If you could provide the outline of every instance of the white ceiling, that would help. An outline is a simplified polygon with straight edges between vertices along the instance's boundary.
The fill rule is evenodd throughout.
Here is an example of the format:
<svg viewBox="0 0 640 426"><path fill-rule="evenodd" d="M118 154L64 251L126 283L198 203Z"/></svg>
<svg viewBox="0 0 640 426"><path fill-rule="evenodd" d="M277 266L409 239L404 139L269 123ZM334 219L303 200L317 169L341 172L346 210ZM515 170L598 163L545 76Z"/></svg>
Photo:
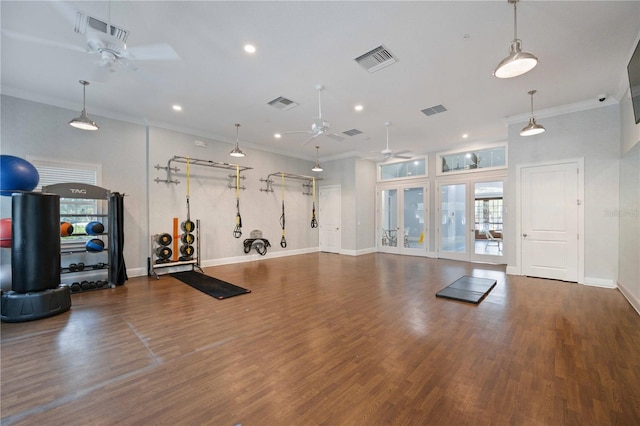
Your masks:
<svg viewBox="0 0 640 426"><path fill-rule="evenodd" d="M505 1L326 1L318 2L180 1L46 2L1 0L2 50L2 93L61 106L80 112L82 104L81 78L92 82L87 88L87 110L91 118L98 115L163 126L233 143L236 138L235 123L240 123L240 146L256 146L301 158L314 159L317 144L321 160L358 153L365 156L385 148L385 121L391 121L390 144L393 150L410 149L417 154L506 139L506 117L522 115L525 122L530 108L529 90L537 89L533 104L536 112L595 99L602 92L612 99L623 95L626 83L626 67L640 32L640 1L521 1L518 5L518 35L525 49L541 58L537 67L528 74L504 81L491 76L495 67L507 54L513 34L513 7ZM179 56L179 60L139 60L137 71L122 69L96 80L98 56L85 53L86 37L75 32L66 12L75 7L93 16L129 29L128 48L167 42ZM336 134L355 128L364 133L338 142L322 136L302 146L305 135L287 135L277 141L272 135L277 132L309 129L318 111L316 84L322 84L322 114ZM370 74L353 59L382 44L398 58L398 63ZM298 102L299 106L286 112L266 104L279 95ZM420 110L442 103L449 111L428 118ZM251 56L242 50L245 43L253 43L258 51ZM179 114L170 107L177 103L185 108ZM358 102L364 106L362 113L353 110Z"/></svg>

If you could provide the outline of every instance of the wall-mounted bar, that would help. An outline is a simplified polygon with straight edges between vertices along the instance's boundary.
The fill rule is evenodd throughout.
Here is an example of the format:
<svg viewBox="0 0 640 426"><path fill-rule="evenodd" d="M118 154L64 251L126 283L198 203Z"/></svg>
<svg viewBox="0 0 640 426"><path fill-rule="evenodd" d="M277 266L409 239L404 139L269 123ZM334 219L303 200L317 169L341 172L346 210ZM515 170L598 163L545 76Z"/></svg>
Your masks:
<svg viewBox="0 0 640 426"><path fill-rule="evenodd" d="M260 182L266 183L265 188L260 188L260 192L273 192L273 181L272 177L277 177L282 179L283 175L285 179L289 179L302 180L306 182L302 184L303 188L303 195L311 195L313 194L304 188L311 188L313 180L318 181L322 178L316 178L312 176L307 176L284 172L277 172L267 175L269 176L265 179L260 178Z"/></svg>
<svg viewBox="0 0 640 426"><path fill-rule="evenodd" d="M155 178L157 179L153 180L157 183L169 183L178 184L181 182L176 179L172 179L171 173L180 171L179 167L172 167L171 163L179 163L188 164L191 166L202 166L242 172L252 169L253 167L241 166L224 162L218 162L210 160L205 160L188 157L179 156L175 156L169 159L166 166L161 166L158 164L154 167L158 170L166 170L166 179ZM230 188L235 189L235 184L231 184L231 178L235 182L237 176L233 175L228 175L230 181L227 186ZM245 176L240 176L241 179L245 179ZM238 189L247 189L243 186Z"/></svg>

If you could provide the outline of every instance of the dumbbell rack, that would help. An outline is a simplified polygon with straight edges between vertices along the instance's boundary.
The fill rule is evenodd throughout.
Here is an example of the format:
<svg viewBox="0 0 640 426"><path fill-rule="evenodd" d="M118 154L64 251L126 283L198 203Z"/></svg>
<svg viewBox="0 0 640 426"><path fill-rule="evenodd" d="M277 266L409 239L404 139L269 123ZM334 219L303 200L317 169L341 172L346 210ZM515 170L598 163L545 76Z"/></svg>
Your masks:
<svg viewBox="0 0 640 426"><path fill-rule="evenodd" d="M193 245L195 250L192 256L187 260L175 260L175 256L173 260L162 261L158 262L158 259L154 259L155 248L159 246L159 245L156 241L159 234L155 234L150 237L151 242L150 249L151 257L148 258L148 276L154 275L159 280L159 274L155 271L158 269L173 267L177 267L187 265L191 266L192 270L197 269L204 273L200 265L200 221L198 218L195 222L195 240ZM178 238L178 236L174 234L173 239ZM176 255L178 254L174 253L172 254Z"/></svg>

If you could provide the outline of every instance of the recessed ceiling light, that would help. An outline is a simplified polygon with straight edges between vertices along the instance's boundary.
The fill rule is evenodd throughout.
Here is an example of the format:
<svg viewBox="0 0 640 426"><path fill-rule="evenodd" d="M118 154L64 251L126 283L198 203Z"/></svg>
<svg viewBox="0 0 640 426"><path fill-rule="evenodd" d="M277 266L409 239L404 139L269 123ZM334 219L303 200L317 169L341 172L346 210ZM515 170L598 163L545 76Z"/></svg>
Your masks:
<svg viewBox="0 0 640 426"><path fill-rule="evenodd" d="M276 138L281 138L281 134L279 133L275 133L274 136Z"/></svg>
<svg viewBox="0 0 640 426"><path fill-rule="evenodd" d="M250 44L246 44L244 47L245 52L250 53L255 53L256 51L256 47Z"/></svg>
<svg viewBox="0 0 640 426"><path fill-rule="evenodd" d="M466 137L467 139L469 135L467 133L463 133L465 134L462 134L462 138L466 139Z"/></svg>
<svg viewBox="0 0 640 426"><path fill-rule="evenodd" d="M172 108L173 110L178 111L182 111L182 107L181 106L176 104L177 105L173 105Z"/></svg>
<svg viewBox="0 0 640 426"><path fill-rule="evenodd" d="M354 107L355 111L361 111L363 110L363 106L361 105L357 105Z"/></svg>

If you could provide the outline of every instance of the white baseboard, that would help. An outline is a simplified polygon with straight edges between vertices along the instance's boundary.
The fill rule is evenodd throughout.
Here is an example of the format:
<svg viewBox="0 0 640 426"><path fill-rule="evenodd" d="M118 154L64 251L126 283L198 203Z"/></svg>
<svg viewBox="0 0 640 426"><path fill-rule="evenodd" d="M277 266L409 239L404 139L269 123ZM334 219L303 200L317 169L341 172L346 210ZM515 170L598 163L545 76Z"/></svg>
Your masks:
<svg viewBox="0 0 640 426"><path fill-rule="evenodd" d="M146 268L130 268L132 269L127 269L127 276L129 277L133 277L146 276L148 272Z"/></svg>
<svg viewBox="0 0 640 426"><path fill-rule="evenodd" d="M506 270L506 274L509 275L520 275L518 268L514 266L507 266Z"/></svg>
<svg viewBox="0 0 640 426"><path fill-rule="evenodd" d="M585 277L584 280L584 285L599 287L613 289L615 289L617 286L614 280L608 279Z"/></svg>
<svg viewBox="0 0 640 426"><path fill-rule="evenodd" d="M377 250L374 246L370 248L355 250L351 250L341 249L340 254L352 256L358 256L377 252Z"/></svg>
<svg viewBox="0 0 640 426"><path fill-rule="evenodd" d="M617 285L618 290L619 290L628 301L632 307L636 310L636 311L640 316L640 299L632 294L622 283L618 282Z"/></svg>

